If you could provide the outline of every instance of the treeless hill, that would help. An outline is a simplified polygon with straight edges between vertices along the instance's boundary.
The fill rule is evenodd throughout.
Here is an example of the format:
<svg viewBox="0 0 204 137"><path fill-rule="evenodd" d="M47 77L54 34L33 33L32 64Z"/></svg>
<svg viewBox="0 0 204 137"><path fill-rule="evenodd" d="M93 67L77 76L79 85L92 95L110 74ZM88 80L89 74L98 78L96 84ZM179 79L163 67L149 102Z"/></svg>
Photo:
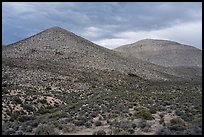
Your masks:
<svg viewBox="0 0 204 137"><path fill-rule="evenodd" d="M135 43L130 44L121 46L113 50L118 51L128 54L130 54L135 57L139 59L144 60L149 62L167 67L189 66L198 67L202 67L202 51L194 47L186 45L181 44L176 42L164 40L145 39L139 41Z"/></svg>
<svg viewBox="0 0 204 137"><path fill-rule="evenodd" d="M42 67L44 70L49 68L46 66L52 65L51 69L59 70L59 72L67 73L68 68L78 69L86 71L103 70L113 71L117 71L124 74L132 73L136 75L145 79L167 80L175 76L173 73L167 73L161 68L152 69L152 65L148 63L144 63L140 61L132 62L121 56L116 52L100 46L93 43L73 33L59 27L53 27L41 32L26 39L7 46L3 48L2 56L3 60L3 64L7 64L33 69L31 68Z"/></svg>
<svg viewBox="0 0 204 137"><path fill-rule="evenodd" d="M144 39L134 43L126 45L124 45L114 49L114 51L116 51L122 55L123 57L136 62L139 60L137 59L157 65L161 66L159 67L152 67L152 69L154 68L161 72L164 72L160 70L163 66L163 70L169 74L176 75L176 76L191 80L195 79L199 81L203 80L202 79L202 51L194 47L186 45L181 44L173 41L161 40L148 39Z"/></svg>
<svg viewBox="0 0 204 137"><path fill-rule="evenodd" d="M179 68L176 70L169 67L160 66L117 51L110 50L102 47L59 27L53 27L28 38L2 48L2 135L56 135L79 134L95 134L120 135L129 134L133 135L162 134L202 134L202 81L191 81L191 77L195 78L198 71L191 68L186 68L184 72ZM187 71L191 71L192 75L186 75Z"/></svg>

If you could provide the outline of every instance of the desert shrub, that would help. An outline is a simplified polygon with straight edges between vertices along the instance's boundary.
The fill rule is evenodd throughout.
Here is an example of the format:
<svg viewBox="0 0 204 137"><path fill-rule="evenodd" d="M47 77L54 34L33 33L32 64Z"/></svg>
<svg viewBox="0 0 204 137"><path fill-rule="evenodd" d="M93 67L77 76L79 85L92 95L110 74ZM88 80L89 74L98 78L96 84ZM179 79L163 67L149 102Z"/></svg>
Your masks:
<svg viewBox="0 0 204 137"><path fill-rule="evenodd" d="M158 135L172 135L172 132L167 128L163 128L165 129L161 129L157 134Z"/></svg>
<svg viewBox="0 0 204 137"><path fill-rule="evenodd" d="M90 119L91 118L93 118L97 116L97 112L93 111L89 114Z"/></svg>
<svg viewBox="0 0 204 137"><path fill-rule="evenodd" d="M202 117L196 117L193 119L192 120L190 123L193 125L200 125L202 128Z"/></svg>
<svg viewBox="0 0 204 137"><path fill-rule="evenodd" d="M76 125L74 126L83 126L85 123L83 121L79 120L74 120L74 122L72 122Z"/></svg>
<svg viewBox="0 0 204 137"><path fill-rule="evenodd" d="M58 118L66 117L67 113L63 111L56 111L56 112L49 114L49 118L53 118L60 117Z"/></svg>
<svg viewBox="0 0 204 137"><path fill-rule="evenodd" d="M13 111L15 112L11 113L11 117L10 121L14 121L15 120L19 117L20 113L20 111Z"/></svg>
<svg viewBox="0 0 204 137"><path fill-rule="evenodd" d="M35 127L37 127L39 123L39 120L35 120L31 122L30 121L30 126Z"/></svg>
<svg viewBox="0 0 204 137"><path fill-rule="evenodd" d="M59 107L59 105L60 104L56 103L55 102L54 107Z"/></svg>
<svg viewBox="0 0 204 137"><path fill-rule="evenodd" d="M156 109L152 107L151 109L150 107L150 113L152 114L156 114Z"/></svg>
<svg viewBox="0 0 204 137"><path fill-rule="evenodd" d="M55 51L55 54L58 55L63 55L63 53L59 51Z"/></svg>
<svg viewBox="0 0 204 137"><path fill-rule="evenodd" d="M142 118L148 120L152 120L153 119L152 115L149 110L145 108L141 108L141 109L133 113L133 117L136 118Z"/></svg>
<svg viewBox="0 0 204 137"><path fill-rule="evenodd" d="M142 131L147 132L149 132L150 128L150 126L148 125L146 126L142 129Z"/></svg>
<svg viewBox="0 0 204 137"><path fill-rule="evenodd" d="M45 99L40 99L37 101L43 104L46 104L47 102L47 100Z"/></svg>
<svg viewBox="0 0 204 137"><path fill-rule="evenodd" d="M63 124L63 128L62 131L65 132L70 132L75 130L75 126L72 124Z"/></svg>
<svg viewBox="0 0 204 137"><path fill-rule="evenodd" d="M29 111L33 112L35 110L33 106L34 105L28 104L23 104L23 108Z"/></svg>
<svg viewBox="0 0 204 137"><path fill-rule="evenodd" d="M114 113L109 113L107 117L109 119L115 118L118 117L118 114Z"/></svg>
<svg viewBox="0 0 204 137"><path fill-rule="evenodd" d="M11 135L15 133L15 130L11 128L8 129L2 132L2 135Z"/></svg>
<svg viewBox="0 0 204 137"><path fill-rule="evenodd" d="M165 111L166 109L166 107L164 106L160 106L162 105L158 106L158 111Z"/></svg>
<svg viewBox="0 0 204 137"><path fill-rule="evenodd" d="M137 75L132 73L128 73L129 76L134 77L139 77Z"/></svg>
<svg viewBox="0 0 204 137"><path fill-rule="evenodd" d="M3 88L2 89L2 93L7 94L9 93L7 89Z"/></svg>
<svg viewBox="0 0 204 137"><path fill-rule="evenodd" d="M168 101L164 101L163 104L165 106L170 105L172 104Z"/></svg>
<svg viewBox="0 0 204 137"><path fill-rule="evenodd" d="M8 84L7 83L3 83L2 86L3 87L8 87Z"/></svg>
<svg viewBox="0 0 204 137"><path fill-rule="evenodd" d="M23 132L21 131L17 131L16 130L15 135L23 135Z"/></svg>
<svg viewBox="0 0 204 137"><path fill-rule="evenodd" d="M189 121L190 120L190 116L188 116L188 115L184 113L180 116L182 120L183 119L185 121Z"/></svg>
<svg viewBox="0 0 204 137"><path fill-rule="evenodd" d="M57 135L60 133L57 133L54 129L53 125L48 125L42 124L44 125L40 125L36 128L35 135Z"/></svg>
<svg viewBox="0 0 204 137"><path fill-rule="evenodd" d="M127 131L131 134L133 134L135 131L132 129L128 129Z"/></svg>
<svg viewBox="0 0 204 137"><path fill-rule="evenodd" d="M167 110L167 113L171 113L172 112L169 108L169 110Z"/></svg>
<svg viewBox="0 0 204 137"><path fill-rule="evenodd" d="M95 126L101 126L102 124L102 122L100 121L96 121L95 124Z"/></svg>
<svg viewBox="0 0 204 137"><path fill-rule="evenodd" d="M176 110L175 113L178 117L179 116L183 114L180 110Z"/></svg>
<svg viewBox="0 0 204 137"><path fill-rule="evenodd" d="M53 89L49 86L46 86L45 90L49 91L49 90Z"/></svg>
<svg viewBox="0 0 204 137"><path fill-rule="evenodd" d="M147 126L147 124L146 120L144 120L142 119L138 124L137 126L140 128L143 128Z"/></svg>
<svg viewBox="0 0 204 137"><path fill-rule="evenodd" d="M113 128L111 131L111 135L118 135L122 130L119 128Z"/></svg>
<svg viewBox="0 0 204 137"><path fill-rule="evenodd" d="M122 130L122 131L117 134L119 135L130 135L130 133L126 131Z"/></svg>
<svg viewBox="0 0 204 137"><path fill-rule="evenodd" d="M62 130L64 125L58 125L59 130Z"/></svg>
<svg viewBox="0 0 204 137"><path fill-rule="evenodd" d="M13 101L18 104L22 104L22 101L19 97L15 96L14 95Z"/></svg>
<svg viewBox="0 0 204 137"><path fill-rule="evenodd" d="M130 128L131 128L131 124L127 122L123 122L123 120L119 125L120 128L124 130L126 130Z"/></svg>
<svg viewBox="0 0 204 137"><path fill-rule="evenodd" d="M195 135L202 135L202 127L194 126L196 127L192 127L188 129L190 130L195 133L193 134Z"/></svg>
<svg viewBox="0 0 204 137"><path fill-rule="evenodd" d="M180 125L185 125L185 123L182 119L178 118L172 118L170 121L171 125L179 124Z"/></svg>
<svg viewBox="0 0 204 137"><path fill-rule="evenodd" d="M95 132L93 132L93 135L106 135L106 132L103 130L99 130Z"/></svg>
<svg viewBox="0 0 204 137"><path fill-rule="evenodd" d="M18 117L18 121L23 122L30 121L28 120L33 120L34 118L34 116L24 115Z"/></svg>
<svg viewBox="0 0 204 137"><path fill-rule="evenodd" d="M48 107L43 107L39 108L37 112L40 114L53 113L56 109L55 108L51 106L46 106Z"/></svg>
<svg viewBox="0 0 204 137"><path fill-rule="evenodd" d="M163 118L164 117L164 113L159 113L160 118Z"/></svg>
<svg viewBox="0 0 204 137"><path fill-rule="evenodd" d="M164 118L161 118L159 122L161 124L165 123L164 122Z"/></svg>
<svg viewBox="0 0 204 137"><path fill-rule="evenodd" d="M131 125L133 129L134 129L138 126L134 123Z"/></svg>
<svg viewBox="0 0 204 137"><path fill-rule="evenodd" d="M86 122L85 125L85 127L90 128L92 127L92 123L88 122Z"/></svg>
<svg viewBox="0 0 204 137"><path fill-rule="evenodd" d="M129 113L129 109L127 108L123 108L122 113Z"/></svg>
<svg viewBox="0 0 204 137"><path fill-rule="evenodd" d="M133 114L129 112L128 114L131 118L132 115Z"/></svg>
<svg viewBox="0 0 204 137"><path fill-rule="evenodd" d="M26 126L26 127L25 131L28 132L32 132L32 127L30 126Z"/></svg>
<svg viewBox="0 0 204 137"><path fill-rule="evenodd" d="M31 53L34 53L38 51L35 49L31 49Z"/></svg>
<svg viewBox="0 0 204 137"><path fill-rule="evenodd" d="M14 122L13 124L12 122L11 128L13 128L16 132L19 128L19 125L17 123L19 122Z"/></svg>
<svg viewBox="0 0 204 137"><path fill-rule="evenodd" d="M92 88L96 88L96 85L92 85Z"/></svg>
<svg viewBox="0 0 204 137"><path fill-rule="evenodd" d="M185 127L177 124L173 125L168 128L171 130L178 131L182 131L186 129Z"/></svg>

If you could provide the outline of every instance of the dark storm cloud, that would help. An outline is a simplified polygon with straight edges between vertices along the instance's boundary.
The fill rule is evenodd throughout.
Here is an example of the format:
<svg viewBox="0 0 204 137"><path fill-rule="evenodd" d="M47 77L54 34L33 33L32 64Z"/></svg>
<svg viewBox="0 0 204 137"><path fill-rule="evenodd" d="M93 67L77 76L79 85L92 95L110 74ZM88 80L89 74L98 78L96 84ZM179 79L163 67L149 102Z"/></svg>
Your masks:
<svg viewBox="0 0 204 137"><path fill-rule="evenodd" d="M202 7L201 3L162 3L156 2L152 3L132 2L124 3L126 2L118 3L114 2L106 3L102 2L92 3L82 3L84 2L76 3L72 3L68 2L64 3L9 3L3 2L3 16L2 20L3 24L3 44L8 44L25 38L38 32L53 26L59 26L73 32L101 45L109 48L113 48L120 45L130 43L140 39L143 39L148 37L153 38L158 38L169 39L188 44L201 48L201 33L202 25L200 24L202 19ZM186 35L189 31L193 32L192 34ZM189 24L194 30L188 28ZM182 30L185 33L178 32ZM182 37L179 35L186 34ZM182 27L183 25L183 29L179 29Z"/></svg>

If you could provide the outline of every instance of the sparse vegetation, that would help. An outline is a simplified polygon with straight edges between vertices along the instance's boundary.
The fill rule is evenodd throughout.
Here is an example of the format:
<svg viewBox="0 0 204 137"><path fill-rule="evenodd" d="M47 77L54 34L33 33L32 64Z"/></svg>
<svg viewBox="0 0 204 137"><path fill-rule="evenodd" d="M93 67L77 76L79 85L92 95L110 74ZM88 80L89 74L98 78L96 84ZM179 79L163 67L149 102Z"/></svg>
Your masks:
<svg viewBox="0 0 204 137"><path fill-rule="evenodd" d="M181 125L185 125L185 123L182 119L178 118L172 118L170 121L171 124L173 125L177 124Z"/></svg>
<svg viewBox="0 0 204 137"><path fill-rule="evenodd" d="M147 120L152 120L153 119L152 115L148 109L146 108L139 108L139 110L133 113L133 117L136 118L143 118Z"/></svg>
<svg viewBox="0 0 204 137"><path fill-rule="evenodd" d="M181 77L175 77L174 70L142 62L133 59L129 62L126 57L118 54L106 49L100 48L93 44L90 47L86 40L77 39L77 41L71 41L78 37L63 30L55 29L44 37L44 32L36 37L32 37L32 40L28 39L19 43L12 48L2 51L3 55L2 68L2 135L47 135L72 134L87 133L97 135L141 135L148 134L171 135L202 135L202 81L200 81L200 74L197 75L197 68L190 69L185 69L185 73L194 78L196 73L197 80L190 81L182 75ZM175 71L183 75L183 72ZM29 44L35 42L34 46ZM72 39L67 40L67 37Z"/></svg>

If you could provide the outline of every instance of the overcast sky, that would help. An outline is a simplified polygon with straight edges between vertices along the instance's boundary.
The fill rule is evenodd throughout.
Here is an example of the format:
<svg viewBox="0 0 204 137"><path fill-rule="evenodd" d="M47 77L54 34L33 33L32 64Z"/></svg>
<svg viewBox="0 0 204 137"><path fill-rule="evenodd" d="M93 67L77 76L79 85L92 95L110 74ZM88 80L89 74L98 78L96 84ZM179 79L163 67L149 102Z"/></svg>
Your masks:
<svg viewBox="0 0 204 137"><path fill-rule="evenodd" d="M126 44L130 44L139 40L148 38L173 40L181 43L194 46L202 50L202 2L196 2L189 3L181 2L172 3L156 2L152 3L148 2L120 2L116 3L102 2L82 2L78 3L74 2L46 3L17 2L19 3L9 2L3 2L2 17L2 32L3 44L6 45L23 39L44 30L53 26L58 26L73 32L95 43L110 49Z"/></svg>

